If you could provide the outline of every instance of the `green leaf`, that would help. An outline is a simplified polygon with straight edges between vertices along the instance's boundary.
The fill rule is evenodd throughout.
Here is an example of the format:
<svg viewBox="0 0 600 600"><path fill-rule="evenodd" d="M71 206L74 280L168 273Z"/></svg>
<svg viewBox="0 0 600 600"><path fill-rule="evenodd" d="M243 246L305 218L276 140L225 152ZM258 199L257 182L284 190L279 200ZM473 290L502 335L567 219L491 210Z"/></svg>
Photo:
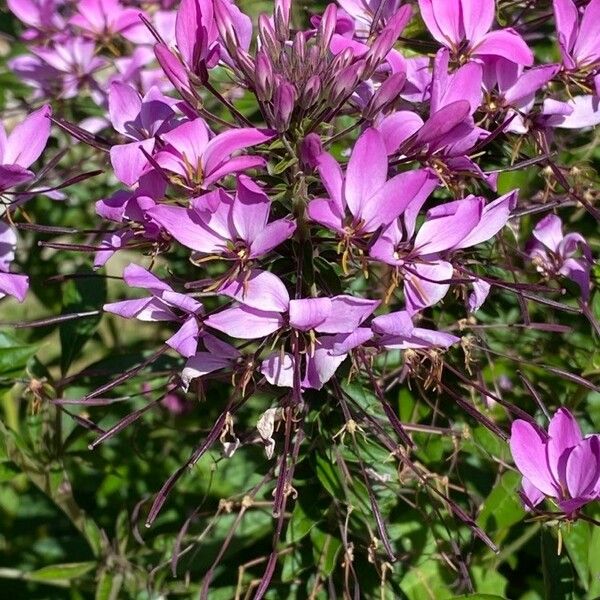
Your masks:
<svg viewBox="0 0 600 600"><path fill-rule="evenodd" d="M451 591L441 576L440 567L439 563L435 560L428 559L419 564L412 566L403 578L400 585L402 590L409 600L446 600L454 597Z"/></svg>
<svg viewBox="0 0 600 600"><path fill-rule="evenodd" d="M123 576L119 573L116 574L104 572L99 579L95 594L95 600L118 600L123 583Z"/></svg>
<svg viewBox="0 0 600 600"><path fill-rule="evenodd" d="M568 553L572 563L577 572L580 581L585 590L589 589L590 565L588 562L589 556L589 550L591 543L591 533L589 524L583 521L579 521L567 527L561 529L564 545Z"/></svg>
<svg viewBox="0 0 600 600"><path fill-rule="evenodd" d="M338 538L316 527L310 530L310 535L313 545L313 554L315 563L318 567L324 577L328 577L332 574L336 564L338 555L342 547L342 541Z"/></svg>
<svg viewBox="0 0 600 600"><path fill-rule="evenodd" d="M294 508L292 515L287 527L286 534L286 544L293 544L298 542L310 532L310 530L318 524L318 519L319 511L309 511L313 514L309 516L300 501L297 501Z"/></svg>
<svg viewBox="0 0 600 600"><path fill-rule="evenodd" d="M35 355L38 349L37 345L30 345L5 332L0 332L0 377L16 378L25 368L30 358Z"/></svg>
<svg viewBox="0 0 600 600"><path fill-rule="evenodd" d="M477 594L472 594L457 596L453 600L507 600L502 596L490 594L486 594L476 593Z"/></svg>
<svg viewBox="0 0 600 600"><path fill-rule="evenodd" d="M64 286L63 295L63 314L86 312L99 309L106 303L106 282L104 278L96 276L90 268L82 272L91 276L68 280ZM101 314L72 320L64 323L60 326L61 354L61 368L63 375L67 372L71 364L78 356L84 345L94 333L101 319Z"/></svg>
<svg viewBox="0 0 600 600"><path fill-rule="evenodd" d="M600 598L600 561L598 557L600 557L600 527L594 527L589 548L588 556L588 560L590 575L590 583L588 593L588 597L590 600Z"/></svg>
<svg viewBox="0 0 600 600"><path fill-rule="evenodd" d="M95 562L82 562L78 563L68 563L52 565L33 571L24 573L24 578L33 581L41 582L62 581L69 581L80 577L92 571L95 567Z"/></svg>
<svg viewBox="0 0 600 600"><path fill-rule="evenodd" d="M511 471L503 474L498 482L486 500L477 520L478 525L489 533L495 532L495 541L499 541L506 536L510 527L523 519L525 512L520 501L518 494L518 489L520 485L520 474Z"/></svg>
<svg viewBox="0 0 600 600"><path fill-rule="evenodd" d="M557 552L558 544L557 540L550 531L542 530L541 537L541 551L544 593L545 600L569 600L574 598L573 593L574 584L572 568L567 559L563 556L559 556Z"/></svg>
<svg viewBox="0 0 600 600"><path fill-rule="evenodd" d="M316 473L319 480L323 486L332 497L340 499L345 497L344 489L341 482L339 472L329 458L318 454L316 457Z"/></svg>

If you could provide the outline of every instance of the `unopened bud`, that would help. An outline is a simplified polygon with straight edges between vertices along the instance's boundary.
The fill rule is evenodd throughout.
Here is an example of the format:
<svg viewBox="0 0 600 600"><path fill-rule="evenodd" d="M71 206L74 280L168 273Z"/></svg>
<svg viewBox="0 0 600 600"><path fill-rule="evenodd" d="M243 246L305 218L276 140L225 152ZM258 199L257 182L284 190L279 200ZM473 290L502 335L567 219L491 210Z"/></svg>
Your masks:
<svg viewBox="0 0 600 600"><path fill-rule="evenodd" d="M365 67L365 62L361 60L361 61L347 67L340 72L333 84L330 99L331 105L334 107L352 94L362 75Z"/></svg>
<svg viewBox="0 0 600 600"><path fill-rule="evenodd" d="M275 87L273 105L274 120L276 129L280 132L286 131L289 126L294 108L296 97L296 92L294 86L287 82L282 82Z"/></svg>
<svg viewBox="0 0 600 600"><path fill-rule="evenodd" d="M401 72L390 75L380 86L372 97L363 113L363 117L367 120L373 120L379 112L396 99L400 93L406 81L406 74Z"/></svg>
<svg viewBox="0 0 600 600"><path fill-rule="evenodd" d="M320 51L323 56L329 48L332 37L336 29L337 23L337 8L335 4L329 4L323 14L319 27L318 34Z"/></svg>
<svg viewBox="0 0 600 600"><path fill-rule="evenodd" d="M305 171L312 171L316 169L319 157L323 152L323 148L320 136L315 133L311 133L302 140L299 151L301 162Z"/></svg>
<svg viewBox="0 0 600 600"><path fill-rule="evenodd" d="M288 40L289 36L289 32L291 9L291 0L275 0L274 17L275 29L278 39L282 42Z"/></svg>
<svg viewBox="0 0 600 600"><path fill-rule="evenodd" d="M273 93L274 82L272 62L263 49L256 52L255 67L255 88L258 99L263 102L271 100Z"/></svg>
<svg viewBox="0 0 600 600"><path fill-rule="evenodd" d="M386 28L378 36L373 43L370 49L365 56L366 65L365 68L365 77L369 78L385 58L392 48L396 40L393 31L387 28Z"/></svg>
<svg viewBox="0 0 600 600"><path fill-rule="evenodd" d="M239 47L239 43L234 24L229 10L224 0L214 0L213 4L215 21L222 41L230 53L234 52L235 48Z"/></svg>
<svg viewBox="0 0 600 600"><path fill-rule="evenodd" d="M310 77L303 89L300 101L300 104L305 110L310 108L316 104L320 97L322 89L321 81L318 76L315 75Z"/></svg>
<svg viewBox="0 0 600 600"><path fill-rule="evenodd" d="M237 48L234 54L235 62L238 67L249 81L253 81L255 73L255 64L251 56L247 52L240 48Z"/></svg>
<svg viewBox="0 0 600 600"><path fill-rule="evenodd" d="M275 32L269 19L266 14L261 14L258 19L258 27L259 35L262 45L267 53L273 58L279 56L281 44L277 39Z"/></svg>
<svg viewBox="0 0 600 600"><path fill-rule="evenodd" d="M306 58L306 41L304 32L300 31L295 34L293 45L293 54L298 65L304 65Z"/></svg>

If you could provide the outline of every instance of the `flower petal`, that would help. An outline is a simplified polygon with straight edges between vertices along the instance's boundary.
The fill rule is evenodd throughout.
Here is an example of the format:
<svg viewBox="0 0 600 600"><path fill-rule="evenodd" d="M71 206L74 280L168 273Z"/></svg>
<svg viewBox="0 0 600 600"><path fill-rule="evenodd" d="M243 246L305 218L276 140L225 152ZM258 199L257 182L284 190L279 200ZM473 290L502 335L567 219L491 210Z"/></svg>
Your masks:
<svg viewBox="0 0 600 600"><path fill-rule="evenodd" d="M570 453L566 465L566 484L571 498L575 499L585 497L594 493L600 473L600 437L596 436L591 436L581 441Z"/></svg>
<svg viewBox="0 0 600 600"><path fill-rule="evenodd" d="M360 136L355 145L347 168L345 184L345 197L348 207L353 215L359 219L362 215L363 207L371 196L385 184L387 178L388 164L387 153L382 135L375 129L369 128Z"/></svg>
<svg viewBox="0 0 600 600"><path fill-rule="evenodd" d="M22 122L16 126L8 137L4 154L3 161L6 164L14 164L27 168L39 158L47 143L50 134L51 122L50 120L51 112L50 106L46 105L33 112Z"/></svg>
<svg viewBox="0 0 600 600"><path fill-rule="evenodd" d="M564 408L560 408L555 414L549 423L548 432L547 454L549 467L552 474L557 482L563 484L566 482L566 467L567 461L570 451L582 441L583 437L581 431L577 422L571 413Z"/></svg>
<svg viewBox="0 0 600 600"><path fill-rule="evenodd" d="M507 28L502 30L492 31L484 35L472 50L473 55L478 56L501 56L524 66L532 66L534 61L533 53L524 40L516 31L510 28Z"/></svg>
<svg viewBox="0 0 600 600"><path fill-rule="evenodd" d="M290 302L289 295L285 286L279 277L269 272L255 269L251 271L250 275L243 273L235 280L227 283L218 289L219 293L234 299L247 306L260 310L278 312L287 312Z"/></svg>
<svg viewBox="0 0 600 600"><path fill-rule="evenodd" d="M212 315L205 320L205 324L232 337L242 339L258 339L270 335L282 327L284 322L283 316L278 312L258 310L247 306L238 306L221 311Z"/></svg>
<svg viewBox="0 0 600 600"><path fill-rule="evenodd" d="M548 467L546 451L546 445L547 441L534 426L523 420L518 419L513 422L511 430L510 448L514 462L521 473L539 490L547 496L556 497L557 492L552 475Z"/></svg>
<svg viewBox="0 0 600 600"><path fill-rule="evenodd" d="M331 311L328 317L319 325L315 328L317 332L326 333L350 333L359 327L376 309L380 303L379 301L356 297L348 295L341 295L331 298Z"/></svg>

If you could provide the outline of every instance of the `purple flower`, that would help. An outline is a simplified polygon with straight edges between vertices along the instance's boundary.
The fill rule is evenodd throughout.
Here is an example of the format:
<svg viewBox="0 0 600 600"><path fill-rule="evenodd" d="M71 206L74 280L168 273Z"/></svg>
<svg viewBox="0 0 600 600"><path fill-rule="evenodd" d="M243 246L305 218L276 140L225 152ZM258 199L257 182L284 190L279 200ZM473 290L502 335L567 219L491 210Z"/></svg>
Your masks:
<svg viewBox="0 0 600 600"><path fill-rule="evenodd" d="M313 332L327 334L352 334L361 324L379 305L378 301L360 298L348 295L318 298L291 299L283 282L271 272L254 270L250 274L227 284L219 289L219 293L237 300L240 304L209 316L205 321L206 325L235 338L244 339L257 339L267 336L284 327L288 327L299 332Z"/></svg>
<svg viewBox="0 0 600 600"><path fill-rule="evenodd" d="M427 160L446 184L453 177L455 172L468 172L485 181L494 190L497 176L484 174L476 162L466 155L488 132L476 126L473 117L482 102L482 79L483 73L481 65L475 62L471 62L450 73L448 69L450 57L448 50L444 48L437 53L435 58L431 86L430 116L425 122L416 113L404 110L392 113L379 121L377 127L382 133L388 154L399 154L405 156L418 156L419 160Z"/></svg>
<svg viewBox="0 0 600 600"><path fill-rule="evenodd" d="M150 295L142 298L105 304L103 308L107 312L115 314L128 319L134 318L141 321L154 322L158 321L175 322L180 325L178 331L166 341L166 344L185 357L193 356L196 352L199 333L199 318L203 312L202 304L187 295L176 292L173 288L146 270L131 263L124 271L123 277L126 284L131 287L142 288L149 291Z"/></svg>
<svg viewBox="0 0 600 600"><path fill-rule="evenodd" d="M204 332L200 339L205 349L198 352L187 360L186 364L181 374L181 378L184 390L187 390L191 381L219 370L232 367L236 365L241 357L241 353L233 346L223 341L208 333Z"/></svg>
<svg viewBox="0 0 600 600"><path fill-rule="evenodd" d="M175 174L177 182L185 186L191 191L204 190L227 175L253 168L262 167L267 163L261 156L231 156L237 151L270 141L276 134L271 130L251 128L234 128L212 137L204 119L199 118L183 124L160 136L167 146L155 155L155 160L162 168Z"/></svg>
<svg viewBox="0 0 600 600"><path fill-rule="evenodd" d="M63 41L59 41L48 47L39 47L31 49L33 56L24 55L9 61L10 68L24 81L32 85L39 90L41 94L52 97L67 99L77 96L84 87L89 87L95 99L100 103L104 100L104 95L100 90L94 78L96 72L108 65L107 59L96 55L96 47L93 41L75 37L68 37Z"/></svg>
<svg viewBox="0 0 600 600"><path fill-rule="evenodd" d="M578 233L563 234L561 218L551 214L541 220L533 230L533 239L528 243L526 250L539 272L548 277L564 276L573 281L580 287L582 300L586 303L589 299L590 289L590 272L593 262L590 248L585 239Z"/></svg>
<svg viewBox="0 0 600 600"><path fill-rule="evenodd" d="M370 257L394 266L403 274L406 310L413 314L440 301L451 287L447 280L452 279L453 269L452 264L441 258L445 253L474 246L491 238L505 225L516 202L516 192L510 192L486 206L484 198L471 196L465 199L443 204L428 211L424 222L415 235L416 220L423 201L412 203L407 207L401 220L397 220L384 230L370 249Z"/></svg>
<svg viewBox="0 0 600 600"><path fill-rule="evenodd" d="M51 120L50 122L51 110L49 106L44 106L29 115L7 136L3 126L0 121L0 193L14 186L32 181L35 177L34 173L28 169L40 156L46 145L50 134Z"/></svg>
<svg viewBox="0 0 600 600"><path fill-rule="evenodd" d="M101 42L110 42L111 37L120 34L130 41L138 43L146 41L148 37L146 28L140 18L140 9L123 7L118 0L80 0L76 4L77 11L69 20L70 24L80 29L87 35Z"/></svg>
<svg viewBox="0 0 600 600"><path fill-rule="evenodd" d="M10 266L15 257L15 252L17 244L17 235L13 228L4 222L0 220L0 298L10 295L16 297L20 303L24 300L28 290L29 282L27 275L15 274L9 272Z"/></svg>
<svg viewBox="0 0 600 600"><path fill-rule="evenodd" d="M580 21L578 7L570 0L553 0L557 35L564 66L570 70L585 70L595 67L600 59L600 38L598 34L598 24L600 20L600 0L592 0L587 4Z"/></svg>
<svg viewBox="0 0 600 600"><path fill-rule="evenodd" d="M374 19L377 14L378 17L378 27L375 29L380 29L388 22L391 17L397 13L401 6L403 0L338 0L338 3L354 21L355 27L355 35L360 38L366 38L370 35Z"/></svg>
<svg viewBox="0 0 600 600"><path fill-rule="evenodd" d="M152 154L155 144L155 137L165 133L170 130L176 125L175 114L173 107L174 101L162 95L158 88L151 88L143 98L135 89L122 83L114 82L110 88L108 100L110 118L114 128L131 141L125 144L118 144L111 147L110 153L111 161L116 177L125 184L130 186L136 183L148 165L147 158L142 149L148 154Z"/></svg>
<svg viewBox="0 0 600 600"><path fill-rule="evenodd" d="M36 40L57 31L61 31L64 27L64 21L61 16L59 10L59 6L63 4L62 0L7 0L8 7L16 17L31 28L26 30L22 36L26 41Z"/></svg>
<svg viewBox="0 0 600 600"><path fill-rule="evenodd" d="M596 434L584 437L574 417L568 410L561 407L550 421L547 433L527 421L514 420L511 431L510 447L514 462L523 476L522 491L524 502L530 509L536 506L546 497L553 499L564 513L571 515L587 503L600 498L600 436Z"/></svg>
<svg viewBox="0 0 600 600"><path fill-rule="evenodd" d="M178 54L176 54L163 43L157 44L155 48L156 57L167 76L173 84L185 97L192 94L192 86L190 82L190 74L202 81L206 80L208 70L217 64L219 57L218 32L214 17L213 0L183 0L178 10L175 26L175 36Z"/></svg>
<svg viewBox="0 0 600 600"><path fill-rule="evenodd" d="M422 18L433 37L441 44L451 49L454 54L461 54L468 57L503 56L525 66L531 66L533 62L533 54L521 36L512 28L490 31L494 20L495 10L495 0L418 0Z"/></svg>
<svg viewBox="0 0 600 600"><path fill-rule="evenodd" d="M361 135L355 145L345 174L332 156L324 152L318 159L318 170L329 197L312 200L308 206L308 215L314 221L334 231L341 237L348 242L370 235L393 222L411 202L424 201L435 188L438 180L427 170L415 170L399 174L388 180L388 159L383 137L377 130L370 128Z"/></svg>
<svg viewBox="0 0 600 600"><path fill-rule="evenodd" d="M414 326L411 316L407 311L398 311L374 318L371 326L373 331L377 336L378 345L389 350L427 349L438 348L446 349L459 342L460 338L450 334L427 329Z"/></svg>
<svg viewBox="0 0 600 600"><path fill-rule="evenodd" d="M264 255L292 236L296 228L296 222L289 218L278 219L269 223L271 203L267 195L247 176L239 176L235 198L220 189L194 199L190 209L162 205L156 206L146 213L166 230L178 241L186 247L206 255L217 255L229 260L239 262L243 268L250 261Z"/></svg>

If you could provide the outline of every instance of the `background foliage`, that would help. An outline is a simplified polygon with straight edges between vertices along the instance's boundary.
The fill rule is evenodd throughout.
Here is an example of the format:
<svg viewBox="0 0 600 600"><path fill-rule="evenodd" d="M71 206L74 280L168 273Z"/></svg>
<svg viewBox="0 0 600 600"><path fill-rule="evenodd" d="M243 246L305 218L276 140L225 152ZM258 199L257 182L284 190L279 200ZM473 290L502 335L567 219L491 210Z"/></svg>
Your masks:
<svg viewBox="0 0 600 600"><path fill-rule="evenodd" d="M273 528L268 491L253 492L269 470L262 450L251 446L224 460L217 447L182 478L153 528L144 528L149 499L186 460L191 449L205 436L227 400L226 385L213 383L205 390L204 401L175 415L163 408L160 389L175 358L164 355L141 377L133 378L119 390L123 397L89 409L51 404L51 398L76 399L144 360L159 341L156 326L91 315L86 319L27 330L2 326L0 333L0 597L33 599L197 598L205 573L213 571L210 600L246 598L270 553ZM326 404L311 413L309 427L327 433L304 452L296 473L297 497L281 549L281 568L268 598L328 598L351 567L358 573L364 597L441 600L466 594L465 598L526 600L600 597L600 529L585 522L561 526L529 520L516 495L521 477L511 468L507 445L465 414L451 394L404 386L388 398L403 421L414 425L418 463L430 473L434 486L478 514L477 523L500 549L495 554L426 489L414 485L410 471L400 472L383 448L357 431L330 445L323 442L344 425L339 413ZM539 411L520 376L530 379L549 407L567 406L579 415L586 430L600 430L600 392L566 373L580 374L593 384L600 374L600 350L586 318L531 302L531 321L565 326L559 333L516 326L520 310L514 294L498 292L470 325L471 345L450 352L457 373L446 372L445 381L496 422L506 425L504 411L459 378L463 372L529 412ZM36 247L44 235L23 231L22 267L31 277L33 292L23 306L4 299L0 311L3 324L29 321L56 314L92 310L120 296L117 276L131 257L119 255L103 278L91 270L88 255ZM94 201L113 185L105 175L69 188L65 203L39 197L26 206L30 221L63 227L94 228ZM16 24L4 10L0 14L0 109L5 118L23 106L28 92L4 67L5 59L21 52ZM364 468L376 472L378 503L401 560L393 564L380 560L369 495L358 474ZM562 164L577 168L591 190L597 189L600 148L589 136L572 142L559 158ZM502 174L499 193L520 186L530 198L547 190L547 171L535 166ZM502 245L492 251L512 256L517 269L522 269L521 247L535 221L525 217L520 231L506 231ZM88 446L96 436L89 428L88 418L106 430L135 409L143 409L135 423L92 451ZM596 256L600 250L597 223L581 209L573 209L570 222L588 239ZM64 138L59 146L73 145L60 164L90 169L91 151ZM236 418L252 425L273 399L255 395ZM349 402L378 412L377 401L350 383L344 387ZM543 30L535 52L547 61L556 52ZM270 8L271 3L246 0L241 8L254 14ZM348 531L353 533L354 561L349 561L343 544ZM170 255L172 271L186 272L186 258ZM498 145L496 163L508 165L511 157ZM71 109L91 116L96 108L83 102ZM591 299L596 318L600 319L600 293ZM435 314L441 326L452 323L452 315ZM406 488L387 485L398 474ZM231 535L233 540L221 557L218 552ZM350 465L353 475L346 478L342 465ZM600 520L599 506L588 514Z"/></svg>

